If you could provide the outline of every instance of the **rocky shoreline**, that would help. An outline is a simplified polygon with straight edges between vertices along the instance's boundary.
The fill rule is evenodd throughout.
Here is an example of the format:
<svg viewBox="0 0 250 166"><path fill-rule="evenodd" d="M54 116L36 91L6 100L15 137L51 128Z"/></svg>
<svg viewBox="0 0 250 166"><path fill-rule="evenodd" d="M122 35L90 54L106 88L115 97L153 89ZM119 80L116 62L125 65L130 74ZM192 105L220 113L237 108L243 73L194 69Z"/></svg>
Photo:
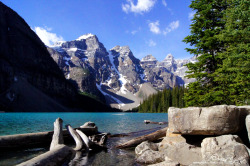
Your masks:
<svg viewBox="0 0 250 166"><path fill-rule="evenodd" d="M205 107L173 108L173 107L169 108L168 113L169 127L166 133L166 135L161 142L157 143L146 141L141 143L135 148L136 158L136 162L143 165L160 166L169 166L188 165L195 166L206 165L204 166L217 165L223 166L230 165L249 165L250 159L249 155L250 125L250 106L238 106L217 105L219 106Z"/></svg>

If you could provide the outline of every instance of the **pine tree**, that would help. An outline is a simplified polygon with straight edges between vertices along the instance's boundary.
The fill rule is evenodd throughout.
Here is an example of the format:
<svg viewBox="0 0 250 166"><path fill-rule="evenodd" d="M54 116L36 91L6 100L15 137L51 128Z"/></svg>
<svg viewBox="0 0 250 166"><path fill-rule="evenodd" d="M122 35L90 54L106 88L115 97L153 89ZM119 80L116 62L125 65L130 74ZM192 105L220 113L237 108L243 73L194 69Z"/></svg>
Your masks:
<svg viewBox="0 0 250 166"><path fill-rule="evenodd" d="M195 82L188 85L188 91L185 95L185 99L187 106L206 106L214 104L218 104L214 100L214 91L213 87L217 87L217 83L218 82L214 81L214 77L213 73L217 70L220 59L218 59L218 53L224 50L224 46L223 41L219 40L218 36L225 26L225 20L223 19L223 15L227 7L226 0L193 0L190 6L196 12L192 20L191 29L191 35L187 36L184 40L184 42L188 43L195 48L187 48L186 50L192 54L196 54L198 62L193 64L191 63L187 64L189 71L187 77L190 78L194 78L197 80Z"/></svg>
<svg viewBox="0 0 250 166"><path fill-rule="evenodd" d="M250 9L249 11L250 2L246 0L228 0L228 7L224 16L226 23L225 28L222 33L218 35L219 39L225 43L224 48L225 46L226 50L220 53L219 57L222 62L218 70L214 73L215 81L219 85L215 90L217 91L216 95L217 99L225 102L225 104L234 104L238 105L249 104L249 99L250 89L249 91L250 83L250 56L249 52L250 48L250 19L249 21Z"/></svg>

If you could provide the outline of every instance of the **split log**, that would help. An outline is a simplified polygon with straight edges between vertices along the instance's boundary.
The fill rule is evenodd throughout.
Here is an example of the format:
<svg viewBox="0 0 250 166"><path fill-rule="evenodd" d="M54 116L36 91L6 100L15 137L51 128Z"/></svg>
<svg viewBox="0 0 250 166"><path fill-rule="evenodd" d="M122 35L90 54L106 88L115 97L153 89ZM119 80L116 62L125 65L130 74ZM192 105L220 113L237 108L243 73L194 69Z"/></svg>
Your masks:
<svg viewBox="0 0 250 166"><path fill-rule="evenodd" d="M116 148L122 149L125 148L134 147L143 142L148 140L149 141L153 142L154 141L158 140L158 139L163 137L166 136L166 132L168 128L168 127L162 129L147 135L141 136L133 139L129 141L122 144L116 146Z"/></svg>
<svg viewBox="0 0 250 166"><path fill-rule="evenodd" d="M77 151L81 150L83 146L83 142L81 138L77 132L69 125L66 125L66 127L70 134L73 138L76 144L76 147L72 149L75 149L73 150Z"/></svg>
<svg viewBox="0 0 250 166"><path fill-rule="evenodd" d="M144 123L147 124L157 124L161 125L168 124L168 122L155 122L148 120L144 120Z"/></svg>
<svg viewBox="0 0 250 166"><path fill-rule="evenodd" d="M74 153L73 149L67 146L63 145L59 145L54 148L54 149L36 157L29 160L18 165L16 166L34 166L32 165L39 166L59 166L63 164L66 161L71 158L72 154Z"/></svg>
<svg viewBox="0 0 250 166"><path fill-rule="evenodd" d="M53 149L60 144L64 144L62 129L62 125L63 121L61 118L57 118L55 122L54 123L54 132L51 143L50 148L51 151Z"/></svg>
<svg viewBox="0 0 250 166"><path fill-rule="evenodd" d="M90 139L81 131L76 129L76 131L79 135L85 144L86 145L86 149L88 152L90 145L91 147L92 141L90 141Z"/></svg>

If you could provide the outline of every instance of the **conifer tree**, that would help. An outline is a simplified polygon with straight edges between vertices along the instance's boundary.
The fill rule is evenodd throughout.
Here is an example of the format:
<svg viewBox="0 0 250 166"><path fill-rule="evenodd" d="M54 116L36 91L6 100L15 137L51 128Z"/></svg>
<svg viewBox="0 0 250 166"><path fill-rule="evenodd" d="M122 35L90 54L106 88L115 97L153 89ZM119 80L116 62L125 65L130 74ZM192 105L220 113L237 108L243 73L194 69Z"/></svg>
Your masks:
<svg viewBox="0 0 250 166"><path fill-rule="evenodd" d="M215 81L219 86L214 88L217 93L215 94L217 98L215 99L223 101L227 104L234 104L238 105L249 104L250 84L250 56L249 52L250 48L250 11L249 7L250 5L250 1L244 0L228 0L228 7L224 15L225 23L226 21L225 28L218 36L219 39L224 42L224 46L226 50L218 54L221 61L222 62L219 67L217 71L214 73Z"/></svg>
<svg viewBox="0 0 250 166"><path fill-rule="evenodd" d="M223 15L227 7L226 0L193 0L190 7L196 12L192 20L191 29L191 35L187 36L183 41L189 44L194 47L185 49L192 54L196 55L198 62L193 64L191 63L187 64L189 71L187 77L190 78L194 78L197 80L193 83L190 83L188 87L188 91L185 95L185 99L187 106L206 106L210 105L215 104L213 97L213 87L217 86L217 82L214 81L214 77L213 73L218 69L218 64L220 61L218 58L218 53L224 50L224 42L220 40L217 35L224 29L225 24L225 20L223 19Z"/></svg>

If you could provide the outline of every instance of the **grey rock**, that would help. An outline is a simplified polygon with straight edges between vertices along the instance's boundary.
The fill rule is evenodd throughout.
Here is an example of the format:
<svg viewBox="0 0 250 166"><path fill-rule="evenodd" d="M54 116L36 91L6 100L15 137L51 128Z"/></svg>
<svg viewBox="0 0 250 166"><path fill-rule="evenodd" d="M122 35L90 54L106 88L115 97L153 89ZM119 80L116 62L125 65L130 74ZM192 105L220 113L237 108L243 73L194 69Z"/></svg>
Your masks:
<svg viewBox="0 0 250 166"><path fill-rule="evenodd" d="M250 143L250 115L247 116L245 121L248 134L249 141Z"/></svg>
<svg viewBox="0 0 250 166"><path fill-rule="evenodd" d="M170 160L166 160L165 158L165 161L155 164L149 165L150 166L179 166L180 164L178 162Z"/></svg>
<svg viewBox="0 0 250 166"><path fill-rule="evenodd" d="M235 106L219 105L218 106L206 107L195 107L181 108L183 109L178 108L170 107L168 111L169 127L170 132L191 135L218 135L234 133L240 130L239 123L239 113Z"/></svg>
<svg viewBox="0 0 250 166"><path fill-rule="evenodd" d="M236 135L225 135L221 136L208 138L205 138L202 142L201 146L202 158L202 162L199 162L193 164L195 165L202 165L202 163L209 165L249 165L249 155L245 145L242 144L240 138Z"/></svg>
<svg viewBox="0 0 250 166"><path fill-rule="evenodd" d="M239 119L240 123L241 128L245 128L245 123L247 114L248 115L250 115L250 106L248 105L244 105L246 106L237 106L237 109L240 113L240 121Z"/></svg>
<svg viewBox="0 0 250 166"><path fill-rule="evenodd" d="M81 37L75 40L66 42L58 43L48 49L52 57L64 73L66 78L72 80L80 91L89 93L97 96L101 99L105 99L104 98L96 86L96 83L105 81L109 78L111 71L111 66L106 48L102 44L95 35L87 34L86 37L81 38Z"/></svg>
<svg viewBox="0 0 250 166"><path fill-rule="evenodd" d="M158 146L154 143L147 141L145 141L143 142L136 147L135 150L135 154L138 156L142 155L145 151L149 150L158 151Z"/></svg>
<svg viewBox="0 0 250 166"><path fill-rule="evenodd" d="M150 150L146 150L145 152L140 155L140 156L136 158L136 162L142 164L153 164L158 163L164 161L164 159L160 152L158 151Z"/></svg>
<svg viewBox="0 0 250 166"><path fill-rule="evenodd" d="M153 87L159 90L163 90L165 88L173 88L173 87L183 83L179 77L173 74L168 67L163 64L159 63L156 59L156 58L151 55L148 55L142 59L140 63L142 67L144 70L145 79L153 85Z"/></svg>
<svg viewBox="0 0 250 166"><path fill-rule="evenodd" d="M160 144L159 147L159 152L164 156L162 157L166 157L183 165L188 165L193 163L194 162L198 162L202 161L201 150L201 148L194 145L192 145L186 142L186 140L183 136L179 135L175 135L169 136L167 136L172 134L167 134L167 135Z"/></svg>

